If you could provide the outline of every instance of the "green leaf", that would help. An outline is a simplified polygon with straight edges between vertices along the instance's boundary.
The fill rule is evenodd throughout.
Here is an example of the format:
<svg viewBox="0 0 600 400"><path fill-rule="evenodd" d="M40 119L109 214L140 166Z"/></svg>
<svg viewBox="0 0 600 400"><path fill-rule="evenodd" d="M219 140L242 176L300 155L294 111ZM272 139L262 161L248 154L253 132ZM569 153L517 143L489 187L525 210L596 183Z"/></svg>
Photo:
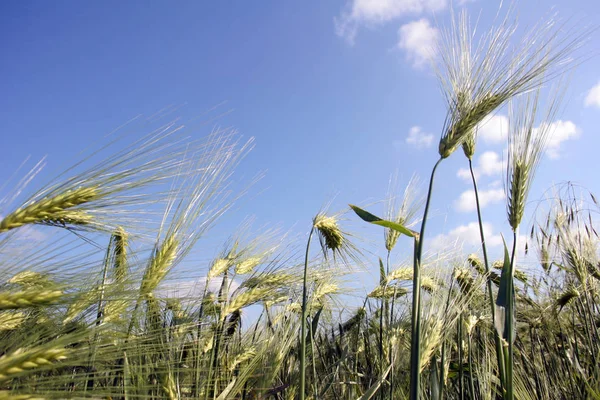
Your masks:
<svg viewBox="0 0 600 400"><path fill-rule="evenodd" d="M504 238L502 236L504 247L504 259L496 303L496 319L495 317L496 328L500 336L508 341L509 337L508 328L509 324L506 318L506 312L508 308L509 301L513 301L514 305L514 288L512 280L512 269L510 257ZM511 339L514 340L514 332ZM514 323L509 325L516 326Z"/></svg>
<svg viewBox="0 0 600 400"><path fill-rule="evenodd" d="M431 398L436 400L440 398L441 389L440 388L440 379L438 375L437 357L434 355L430 361L430 380L431 394Z"/></svg>
<svg viewBox="0 0 600 400"><path fill-rule="evenodd" d="M217 398L217 400L224 400L228 398L232 398L230 397L230 393L234 387L236 383L237 379L237 377L233 377L233 379L231 381L223 391Z"/></svg>
<svg viewBox="0 0 600 400"><path fill-rule="evenodd" d="M391 370L393 363L389 365L389 366L383 373L377 381L357 400L368 400L372 398L378 391L383 383L384 382L385 382L388 375Z"/></svg>
<svg viewBox="0 0 600 400"><path fill-rule="evenodd" d="M414 237L418 235L417 232L405 227L401 224L390 221L384 220L356 206L350 204L349 205L358 216L365 221L370 223L388 228L410 237Z"/></svg>

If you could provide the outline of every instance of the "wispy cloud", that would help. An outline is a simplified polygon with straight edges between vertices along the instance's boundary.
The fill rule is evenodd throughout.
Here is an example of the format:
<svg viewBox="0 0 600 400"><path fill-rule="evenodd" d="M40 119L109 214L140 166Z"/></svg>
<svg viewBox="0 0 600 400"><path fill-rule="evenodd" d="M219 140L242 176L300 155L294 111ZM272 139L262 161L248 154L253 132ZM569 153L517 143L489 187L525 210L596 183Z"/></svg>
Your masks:
<svg viewBox="0 0 600 400"><path fill-rule="evenodd" d="M491 151L486 151L478 157L477 165L474 168L476 179L482 176L492 176L499 175L506 169L506 156L503 160L497 152ZM458 177L468 182L470 182L472 178L469 169L465 168L460 168L457 173Z"/></svg>
<svg viewBox="0 0 600 400"><path fill-rule="evenodd" d="M335 29L337 35L344 38L350 43L354 42L359 26L373 26L385 23L407 15L418 15L430 11L438 11L447 8L447 0L351 0L346 6L339 16L334 18Z"/></svg>
<svg viewBox="0 0 600 400"><path fill-rule="evenodd" d="M478 191L479 197L479 202L482 209L491 204L502 202L505 198L505 194L503 189L491 188L492 189ZM454 205L456 210L460 212L472 212L476 210L476 199L474 190L468 190L463 192L455 202Z"/></svg>
<svg viewBox="0 0 600 400"><path fill-rule="evenodd" d="M418 68L422 68L434 57L436 44L440 37L440 33L438 29L430 24L427 19L423 18L403 25L398 29L398 40L397 47L405 52L408 60L412 63L413 67Z"/></svg>
<svg viewBox="0 0 600 400"><path fill-rule="evenodd" d="M508 118L503 115L489 115L482 120L477 126L477 132L478 138L481 138L484 142L493 144L502 143L506 141L508 134Z"/></svg>
<svg viewBox="0 0 600 400"><path fill-rule="evenodd" d="M433 143L434 135L429 133L424 132L421 127L417 126L413 126L410 130L408 136L405 141L408 144L417 148L423 148L430 147Z"/></svg>
<svg viewBox="0 0 600 400"><path fill-rule="evenodd" d="M597 84L590 89L587 94L585 100L585 105L589 107L590 106L600 107L600 82L597 83L599 84Z"/></svg>
<svg viewBox="0 0 600 400"><path fill-rule="evenodd" d="M440 234L434 237L431 241L432 248L436 250L454 249L458 246L463 247L464 250L469 251L473 248L481 245L479 226L477 222L472 222L466 225L461 225L455 228L446 234ZM485 222L482 224L487 246L492 247L500 246L502 243L502 239L500 234L495 233L492 224Z"/></svg>
<svg viewBox="0 0 600 400"><path fill-rule="evenodd" d="M573 139L578 138L580 134L580 129L571 121L558 120L551 123L549 130L550 134L548 138L547 147L547 154L549 158L554 159L560 158L560 148L563 142Z"/></svg>

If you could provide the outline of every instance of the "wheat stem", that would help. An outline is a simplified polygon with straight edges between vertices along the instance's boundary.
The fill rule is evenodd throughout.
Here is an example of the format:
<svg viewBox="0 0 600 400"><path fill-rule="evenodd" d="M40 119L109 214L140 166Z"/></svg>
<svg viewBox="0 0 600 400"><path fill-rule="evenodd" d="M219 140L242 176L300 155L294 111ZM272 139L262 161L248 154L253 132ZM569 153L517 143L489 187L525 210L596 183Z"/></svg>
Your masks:
<svg viewBox="0 0 600 400"><path fill-rule="evenodd" d="M419 236L415 236L414 241L413 285L412 319L411 322L412 326L411 347L411 362L410 385L410 400L418 400L420 396L421 366L420 341L420 330L421 310L420 295L421 287L420 270L423 246L423 242L428 214L433 190L433 185L436 171L443 158L440 158L435 164L431 173L422 222Z"/></svg>
<svg viewBox="0 0 600 400"><path fill-rule="evenodd" d="M306 395L305 386L306 388L306 375L305 371L306 367L306 329L307 307L307 276L309 257L310 245L313 234L316 228L313 223L308 239L306 249L303 276L302 306L301 326L300 349L300 382L299 386L300 394L300 400L304 400Z"/></svg>
<svg viewBox="0 0 600 400"><path fill-rule="evenodd" d="M479 230L484 260L484 265L486 274L489 274L490 270L487 249L483 227L483 223L480 203L477 183L473 167L472 161L469 157L469 165L475 196ZM504 384L505 386L505 370L501 339L498 332L494 329L494 337L499 375L500 375L501 391ZM495 326L496 313L491 280L487 278L486 282L486 286L491 315L492 317L492 322Z"/></svg>

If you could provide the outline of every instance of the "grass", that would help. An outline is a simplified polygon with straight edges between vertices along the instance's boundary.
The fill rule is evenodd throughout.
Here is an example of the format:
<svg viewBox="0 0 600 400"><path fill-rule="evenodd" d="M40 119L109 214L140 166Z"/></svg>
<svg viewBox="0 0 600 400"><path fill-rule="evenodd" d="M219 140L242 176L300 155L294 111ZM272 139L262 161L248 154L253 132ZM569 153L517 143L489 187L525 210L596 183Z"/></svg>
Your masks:
<svg viewBox="0 0 600 400"><path fill-rule="evenodd" d="M233 131L217 130L201 141L181 138L179 125L168 124L88 168L86 159L10 209L3 210L0 222L0 399L58 398L152 399L397 399L599 398L600 325L598 236L594 222L600 206L595 196L570 183L557 187L545 213L539 208L532 226L522 227L528 192L544 150L561 93L555 91L541 129L536 129L541 86L565 71L568 58L579 42L561 37L547 25L531 34L537 39L512 53L509 43L516 27L507 18L472 45L467 14L461 14L441 41L441 63L436 67L449 108L425 197L419 197L416 178L402 191L391 185L384 220L354 205L350 209L363 220L384 228L383 257L367 258L344 229L341 214L319 212L312 221L307 239L296 241L269 231L254 236L245 222L214 260L193 265L205 275L199 290L183 291L191 277L178 272L195 245L242 194L232 191L233 171L252 144L239 142ZM483 261L478 254L427 254L426 229L437 169L461 146L468 160L476 197ZM507 103L511 109L507 179L507 224L513 232L512 252L507 245L504 260L489 260L472 159L476 153L477 126L486 116ZM372 265L380 277L354 307L344 302L344 281L349 265ZM539 265L523 271L516 256L518 230L528 231L528 252L538 252ZM395 264L396 244L408 238L414 247L409 262ZM44 233L33 246L23 246L31 229ZM18 185L9 200L17 199L24 188ZM322 251L310 250L315 235Z"/></svg>

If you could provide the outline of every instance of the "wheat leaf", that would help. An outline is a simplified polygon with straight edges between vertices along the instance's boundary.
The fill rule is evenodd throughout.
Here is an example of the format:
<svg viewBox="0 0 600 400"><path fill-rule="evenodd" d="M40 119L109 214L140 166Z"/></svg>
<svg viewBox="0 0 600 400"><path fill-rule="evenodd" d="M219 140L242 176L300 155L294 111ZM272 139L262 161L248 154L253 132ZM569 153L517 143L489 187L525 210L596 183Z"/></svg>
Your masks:
<svg viewBox="0 0 600 400"><path fill-rule="evenodd" d="M367 222L394 230L410 237L415 237L418 233L397 223L390 221L384 220L354 205L350 205L353 211L362 219Z"/></svg>

